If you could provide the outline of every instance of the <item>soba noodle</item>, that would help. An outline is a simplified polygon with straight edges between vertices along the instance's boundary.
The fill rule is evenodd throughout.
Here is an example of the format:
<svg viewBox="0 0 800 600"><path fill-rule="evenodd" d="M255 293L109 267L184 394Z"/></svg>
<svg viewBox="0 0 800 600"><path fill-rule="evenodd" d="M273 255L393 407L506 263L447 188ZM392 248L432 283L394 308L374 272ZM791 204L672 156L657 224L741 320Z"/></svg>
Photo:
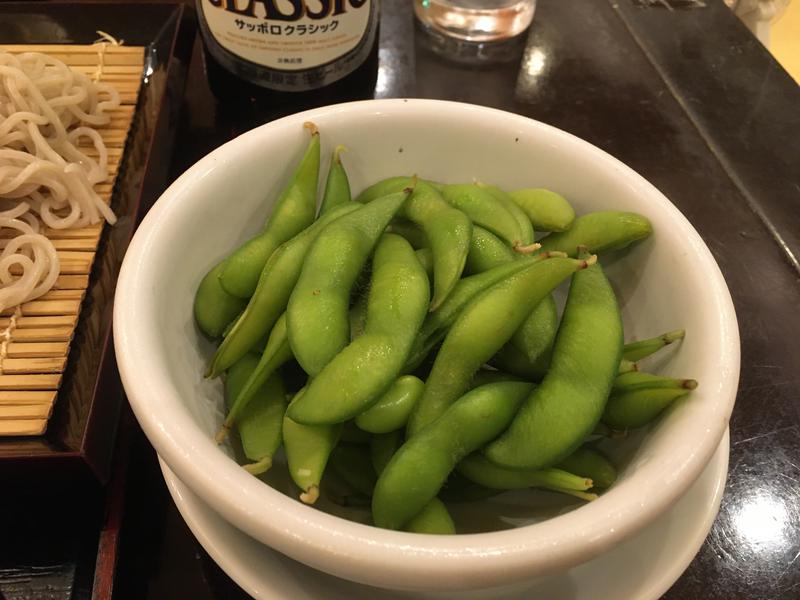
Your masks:
<svg viewBox="0 0 800 600"><path fill-rule="evenodd" d="M51 241L39 232L39 220L51 229L82 227L104 220L114 223L116 219L112 211L94 191L93 185L107 179L107 150L100 134L93 128L110 122L109 111L119 106L119 95L112 86L93 81L86 75L74 71L57 59L41 53L12 54L0 51L0 246L0 310L39 297L52 287L59 273L58 257ZM88 141L93 151L88 153L83 141Z"/></svg>

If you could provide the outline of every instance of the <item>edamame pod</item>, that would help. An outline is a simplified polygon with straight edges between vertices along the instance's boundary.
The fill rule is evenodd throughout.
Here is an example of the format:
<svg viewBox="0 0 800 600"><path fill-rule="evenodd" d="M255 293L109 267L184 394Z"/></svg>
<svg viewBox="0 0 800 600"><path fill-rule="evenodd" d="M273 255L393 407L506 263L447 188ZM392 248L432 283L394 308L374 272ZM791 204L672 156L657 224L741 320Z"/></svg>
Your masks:
<svg viewBox="0 0 800 600"><path fill-rule="evenodd" d="M549 366L550 356L549 352L535 363L531 363L525 355L513 343L507 343L493 356L489 362L490 365L523 379L530 381L540 381L545 375Z"/></svg>
<svg viewBox="0 0 800 600"><path fill-rule="evenodd" d="M345 170L342 164L340 155L346 148L339 144L333 151L322 202L318 216L322 216L334 208L351 202L351 192L347 175Z"/></svg>
<svg viewBox="0 0 800 600"><path fill-rule="evenodd" d="M408 521L403 529L408 532L414 533L437 534L456 534L455 526L444 504L438 498L434 498L423 507L418 514ZM381 474L402 443L401 431L397 430L389 433L374 435L370 447L370 452L375 473Z"/></svg>
<svg viewBox="0 0 800 600"><path fill-rule="evenodd" d="M613 394L609 399L602 417L603 422L614 429L619 430L631 429L645 426L651 422L664 410L676 400L689 394L692 388L678 387L680 388L647 388Z"/></svg>
<svg viewBox="0 0 800 600"><path fill-rule="evenodd" d="M690 379L679 379L655 375L638 371L634 371L618 375L615 380L612 389L613 394L632 391L640 389L677 389L681 388L691 390L697 388L697 381Z"/></svg>
<svg viewBox="0 0 800 600"><path fill-rule="evenodd" d="M221 429L217 434L216 439L218 443L222 442L235 422L275 371L293 357L288 342L285 317L281 316L276 323L268 339L267 344L256 366L234 399Z"/></svg>
<svg viewBox="0 0 800 600"><path fill-rule="evenodd" d="M496 186L487 184L480 182L475 184L487 192L513 216L519 225L521 233L520 246L527 246L534 243L534 229L531 221L526 214L507 192Z"/></svg>
<svg viewBox="0 0 800 600"><path fill-rule="evenodd" d="M367 497L371 496L377 479L366 446L349 443L340 443L332 452L330 458L330 465L335 473L350 487L355 491Z"/></svg>
<svg viewBox="0 0 800 600"><path fill-rule="evenodd" d="M461 276L469 249L472 232L472 224L468 216L448 204L435 189L423 182L419 182L403 208L403 215L423 229L433 256L434 266L434 284L430 307L430 311L435 311L449 294Z"/></svg>
<svg viewBox="0 0 800 600"><path fill-rule="evenodd" d="M424 249L429 249L429 243L422 229L413 223L404 219L394 219L387 228L387 232L394 233L403 237L410 243L415 250Z"/></svg>
<svg viewBox="0 0 800 600"><path fill-rule="evenodd" d="M416 533L442 535L452 535L456 533L455 525L444 503L437 498L433 498L420 512L409 520L404 527L404 530L411 533Z"/></svg>
<svg viewBox="0 0 800 600"><path fill-rule="evenodd" d="M472 232L472 223L467 215L451 206L445 201L437 190L424 182L419 181L400 213L405 218L417 225L424 233L426 241L432 252L434 264L434 283L430 309L434 312L450 292L461 276L469 249Z"/></svg>
<svg viewBox="0 0 800 600"><path fill-rule="evenodd" d="M225 261L222 261L209 271L201 281L196 293L194 303L194 314L196 322L203 333L211 339L220 337L246 306L246 301L229 294L222 288L219 277L225 266Z"/></svg>
<svg viewBox="0 0 800 600"><path fill-rule="evenodd" d="M438 418L411 436L395 454L380 476L374 490L372 506L373 519L377 526L392 529L400 529L437 495L449 474L462 458L494 438L508 426L520 404L530 391L532 385L525 383L504 382L487 385L472 390L456 401Z"/></svg>
<svg viewBox="0 0 800 600"><path fill-rule="evenodd" d="M638 367L637 363L631 361L624 358L620 361L619 374L638 371Z"/></svg>
<svg viewBox="0 0 800 600"><path fill-rule="evenodd" d="M564 257L565 253L542 253L529 257L521 257L515 261L495 267L485 272L467 277L458 282L453 291L437 311L427 316L414 342L410 356L406 366L406 370L412 370L418 366L434 346L443 339L447 331L463 309L470 301L482 292L504 279L527 268L531 265L547 258L558 257Z"/></svg>
<svg viewBox="0 0 800 600"><path fill-rule="evenodd" d="M373 435L370 444L370 452L371 460L375 473L380 474L389 462L397 450L402 444L402 432L398 430L386 433Z"/></svg>
<svg viewBox="0 0 800 600"><path fill-rule="evenodd" d="M585 447L580 447L556 467L559 469L591 479L593 483L593 488L604 489L611 487L617 478L617 471L613 464L601 453L595 450Z"/></svg>
<svg viewBox="0 0 800 600"><path fill-rule="evenodd" d="M432 278L434 270L433 257L430 248L423 248L415 250L415 254L419 262L429 279L430 280Z"/></svg>
<svg viewBox="0 0 800 600"><path fill-rule="evenodd" d="M497 370L481 369L476 372L471 381L470 386L470 390L490 383L507 382L509 381L514 382L525 381L513 375Z"/></svg>
<svg viewBox="0 0 800 600"><path fill-rule="evenodd" d="M266 471L272 466L272 459L282 442L282 422L286 407L285 390L282 380L278 374L274 374L261 386L251 401L241 413L237 425L245 457L253 462L243 466L248 472L257 475ZM229 410L259 362L257 355L247 354L228 370L225 383L225 397Z"/></svg>
<svg viewBox="0 0 800 600"><path fill-rule="evenodd" d="M286 309L289 298L300 275L304 259L314 241L327 226L341 217L351 213L358 209L358 205L349 204L333 209L305 230L277 248L267 262L262 271L255 291L241 316L225 338L215 354L208 372L209 377L217 376L255 346L272 327L277 319Z"/></svg>
<svg viewBox="0 0 800 600"><path fill-rule="evenodd" d="M591 432L601 417L619 367L622 349L623 331L619 307L613 290L599 263L573 274L564 312L555 343L550 367L542 382L529 397L507 431L486 449L485 454L495 464L517 469L541 469L553 466L573 452Z"/></svg>
<svg viewBox="0 0 800 600"><path fill-rule="evenodd" d="M510 343L523 353L531 364L535 365L540 361L545 365L549 364L549 359L559 325L557 307L552 295L547 295L532 311L512 337Z"/></svg>
<svg viewBox="0 0 800 600"><path fill-rule="evenodd" d="M578 269L583 269L597 259L579 260L560 258L550 258L535 263L520 272L502 280L474 299L459 315L447 334L435 360L424 390L409 420L408 431L412 435L437 418L467 389L472 378L479 368L505 344L533 308L560 283Z"/></svg>
<svg viewBox="0 0 800 600"><path fill-rule="evenodd" d="M387 195L399 192L410 186L415 179L428 185L441 192L443 185L437 182L416 177L404 176L394 176L379 181L362 190L355 199L356 202L364 204Z"/></svg>
<svg viewBox="0 0 800 600"><path fill-rule="evenodd" d="M289 408L289 415L297 422L311 425L337 423L357 416L378 400L396 378L405 363L417 332L427 312L429 297L429 286L427 277L408 242L395 234L384 234L376 249L372 264L372 279L368 301L365 331L332 359L309 384L305 394Z"/></svg>
<svg viewBox="0 0 800 600"><path fill-rule="evenodd" d="M594 485L591 479L573 474L557 468L551 468L539 470L519 470L502 467L494 464L478 453L466 457L457 466L457 471L468 479L485 487L501 490L510 490L534 488L541 488L575 495L574 493L584 493Z"/></svg>
<svg viewBox="0 0 800 600"><path fill-rule="evenodd" d="M373 201L338 219L323 230L309 249L296 285L289 299L287 311L287 320L290 343L296 359L307 373L314 378L347 345L350 335L348 312L351 289L384 229L404 203L411 189Z"/></svg>
<svg viewBox="0 0 800 600"><path fill-rule="evenodd" d="M672 343L685 337L685 330L681 329L668 332L654 338L631 342L624 345L623 350L623 358L630 361L636 362L653 354L662 348Z"/></svg>
<svg viewBox="0 0 800 600"><path fill-rule="evenodd" d="M500 265L508 263L516 259L519 255L508 245L492 233L482 227L474 226L468 254L465 263L464 273L469 275L484 272Z"/></svg>
<svg viewBox="0 0 800 600"><path fill-rule="evenodd" d="M520 246L524 236L519 224L513 215L501 204L496 201L488 192L473 184L452 184L443 186L442 194L445 200L468 216L474 224L481 226L503 239L513 246Z"/></svg>
<svg viewBox="0 0 800 600"><path fill-rule="evenodd" d="M526 214L537 231L563 232L569 229L575 218L575 212L571 205L561 195L545 189L538 189L528 188L512 191L509 195L520 207Z"/></svg>
<svg viewBox="0 0 800 600"><path fill-rule="evenodd" d="M302 491L300 498L305 504L314 504L319 496L319 485L331 453L339 440L341 429L341 425L310 426L302 425L293 421L288 415L288 410L283 421L283 432L284 448L291 478ZM293 402L303 395L304 388L294 397Z"/></svg>
<svg viewBox="0 0 800 600"><path fill-rule="evenodd" d="M319 171L320 153L319 133L313 123L306 123L305 127L311 131L312 137L309 146L289 182L280 195L261 233L250 239L230 255L220 277L221 285L229 293L240 298L248 298L254 293L263 267L275 249L282 243L290 239L310 225L314 220L316 212L316 197Z"/></svg>
<svg viewBox="0 0 800 600"><path fill-rule="evenodd" d="M419 379L411 375L405 375L398 378L384 394L368 409L356 417L355 422L357 426L365 431L377 434L390 432L404 427L415 404L422 393L425 384Z"/></svg>
<svg viewBox="0 0 800 600"><path fill-rule="evenodd" d="M578 246L585 246L588 251L595 254L623 248L638 240L645 238L652 233L652 227L648 219L638 213L614 211L600 211L586 214L576 219L569 230L561 233L553 233L540 240L542 251L555 250L566 252L569 256L575 256Z"/></svg>

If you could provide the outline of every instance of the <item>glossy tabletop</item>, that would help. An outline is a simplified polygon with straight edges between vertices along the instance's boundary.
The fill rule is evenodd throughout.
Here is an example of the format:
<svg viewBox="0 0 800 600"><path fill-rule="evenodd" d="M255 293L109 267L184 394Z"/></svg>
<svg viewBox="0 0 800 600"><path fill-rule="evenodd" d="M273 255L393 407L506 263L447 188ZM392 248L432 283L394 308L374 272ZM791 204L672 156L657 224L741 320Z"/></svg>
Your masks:
<svg viewBox="0 0 800 600"><path fill-rule="evenodd" d="M713 252L729 285L739 320L742 346L741 381L731 424L730 470L720 513L699 555L665 597L671 599L800 598L800 322L800 93L797 86L720 0L706 0L704 8L668 10L663 4L628 0L540 0L532 28L504 64L476 67L452 62L431 51L423 32L415 26L410 0L383 0L377 71L360 92L341 97L329 91L294 102L240 102L234 107L218 102L208 87L200 44L196 45L172 167L174 177L209 151L242 132L274 118L309 107L361 97L423 97L463 101L500 108L541 120L588 140L631 166L659 188L688 218ZM114 596L118 598L243 598L244 594L207 556L186 527L168 495L152 449L140 434L134 435Z"/></svg>

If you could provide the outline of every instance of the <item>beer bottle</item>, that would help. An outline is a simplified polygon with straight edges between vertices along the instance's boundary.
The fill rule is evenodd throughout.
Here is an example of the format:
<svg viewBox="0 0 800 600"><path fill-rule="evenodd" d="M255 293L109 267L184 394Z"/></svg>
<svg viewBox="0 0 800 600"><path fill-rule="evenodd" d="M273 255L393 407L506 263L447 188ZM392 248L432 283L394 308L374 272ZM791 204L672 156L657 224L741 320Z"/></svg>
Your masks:
<svg viewBox="0 0 800 600"><path fill-rule="evenodd" d="M206 68L212 90L218 96L242 95L261 96L266 92L297 97L295 93L323 88L332 99L350 99L371 94L377 72L377 51L379 0L196 0L200 28L205 48Z"/></svg>

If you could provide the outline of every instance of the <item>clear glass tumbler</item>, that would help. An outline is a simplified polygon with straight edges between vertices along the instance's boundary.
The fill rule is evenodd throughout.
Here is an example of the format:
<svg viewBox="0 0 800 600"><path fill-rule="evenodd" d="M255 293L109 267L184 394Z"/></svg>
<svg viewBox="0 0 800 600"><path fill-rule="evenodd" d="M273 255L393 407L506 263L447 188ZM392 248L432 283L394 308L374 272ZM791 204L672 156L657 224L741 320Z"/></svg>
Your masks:
<svg viewBox="0 0 800 600"><path fill-rule="evenodd" d="M414 0L415 14L423 25L447 36L469 42L491 42L507 40L515 37L527 29L532 22L537 0Z"/></svg>

